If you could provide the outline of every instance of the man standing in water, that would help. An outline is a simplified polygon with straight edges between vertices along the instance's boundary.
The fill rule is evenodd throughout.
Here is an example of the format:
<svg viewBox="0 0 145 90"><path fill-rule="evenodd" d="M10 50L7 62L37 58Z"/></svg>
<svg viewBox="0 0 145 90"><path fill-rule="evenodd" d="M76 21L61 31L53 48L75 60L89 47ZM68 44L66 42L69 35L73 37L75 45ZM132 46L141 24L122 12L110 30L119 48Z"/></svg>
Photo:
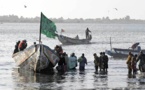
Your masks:
<svg viewBox="0 0 145 90"><path fill-rule="evenodd" d="M95 52L94 54L94 61L95 69L95 73L98 73L99 62L99 58Z"/></svg>
<svg viewBox="0 0 145 90"><path fill-rule="evenodd" d="M87 27L86 32L86 39L89 39L89 32L91 32Z"/></svg>
<svg viewBox="0 0 145 90"><path fill-rule="evenodd" d="M104 67L103 57L103 53L101 51L100 53L99 62L99 67L101 72Z"/></svg>
<svg viewBox="0 0 145 90"><path fill-rule="evenodd" d="M79 69L80 71L84 71L85 69L85 63L87 66L87 60L85 56L84 57L84 52L81 57L78 59L79 65Z"/></svg>
<svg viewBox="0 0 145 90"><path fill-rule="evenodd" d="M72 53L70 57L69 56L68 66L70 70L75 70L77 66L77 56L76 58L75 53Z"/></svg>
<svg viewBox="0 0 145 90"><path fill-rule="evenodd" d="M139 65L139 69L141 72L145 72L145 68L142 67L145 65L145 54L141 51L137 58L137 63L140 59Z"/></svg>
<svg viewBox="0 0 145 90"><path fill-rule="evenodd" d="M131 74L132 72L131 64L131 60L133 56L134 55L130 52L129 51L129 55L128 55L126 63L128 68L128 74Z"/></svg>
<svg viewBox="0 0 145 90"><path fill-rule="evenodd" d="M101 53L103 54L103 56L104 68L103 68L106 73L108 70L108 59L109 61L107 54L106 56L105 52Z"/></svg>

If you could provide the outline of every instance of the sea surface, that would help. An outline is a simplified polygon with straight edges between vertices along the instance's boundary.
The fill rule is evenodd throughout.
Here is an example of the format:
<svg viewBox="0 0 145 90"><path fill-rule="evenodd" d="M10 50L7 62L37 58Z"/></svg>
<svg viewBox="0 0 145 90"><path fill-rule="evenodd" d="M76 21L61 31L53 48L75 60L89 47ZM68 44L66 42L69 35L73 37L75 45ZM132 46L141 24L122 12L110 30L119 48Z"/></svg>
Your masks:
<svg viewBox="0 0 145 90"><path fill-rule="evenodd" d="M42 35L42 43L48 46L53 49L57 45L62 45L63 50L69 55L74 52L78 58L83 52L87 59L88 63L84 72L80 72L77 66L77 70L73 71L69 71L62 75L58 74L57 72L53 75L34 74L26 71L21 73L17 71L18 66L16 64L12 56L15 44L19 40L26 39L28 43L28 47L34 43L32 42L38 42L39 37L39 33L40 23L4 23L0 25L0 90L56 90L93 90L99 90L97 89L106 90L130 90L128 89L134 90L138 89L145 90L145 74L139 72L134 76L128 74L126 63L126 59L115 59L109 56L109 66L108 73L102 74L104 73L97 74L93 73L95 72L93 60L93 53L97 53L98 57L100 52L103 52L110 49L110 38L111 36L112 47L121 48L129 48L132 44L136 42L140 42L141 49L145 49L145 24L106 24L84 23L56 23L58 34L62 34L70 37L74 37L79 34L79 38L85 38L85 31L87 27L92 31L92 39L91 44L75 45L63 45L59 42L57 38L55 39L48 38L44 35ZM61 33L61 29L64 29L65 32Z"/></svg>

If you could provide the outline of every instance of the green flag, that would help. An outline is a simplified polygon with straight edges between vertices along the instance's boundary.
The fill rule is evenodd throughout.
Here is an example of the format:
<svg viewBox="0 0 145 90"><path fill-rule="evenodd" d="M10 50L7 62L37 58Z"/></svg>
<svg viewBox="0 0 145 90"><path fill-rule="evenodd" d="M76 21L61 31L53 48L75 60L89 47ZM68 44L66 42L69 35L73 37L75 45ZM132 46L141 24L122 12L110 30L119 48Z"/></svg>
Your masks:
<svg viewBox="0 0 145 90"><path fill-rule="evenodd" d="M55 38L56 34L55 31L56 33L56 27L54 23L55 22L53 22L46 17L43 13L41 13L41 17L40 26L40 32L50 38Z"/></svg>

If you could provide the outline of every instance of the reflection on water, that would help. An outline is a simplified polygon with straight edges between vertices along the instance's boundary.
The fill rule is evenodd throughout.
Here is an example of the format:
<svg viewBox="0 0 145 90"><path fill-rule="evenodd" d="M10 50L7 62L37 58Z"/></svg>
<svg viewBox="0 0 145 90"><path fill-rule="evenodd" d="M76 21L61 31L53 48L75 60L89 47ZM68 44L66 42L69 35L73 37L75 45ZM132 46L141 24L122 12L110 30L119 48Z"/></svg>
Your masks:
<svg viewBox="0 0 145 90"><path fill-rule="evenodd" d="M114 69L109 69L109 71L107 72L102 72L96 73L95 74L94 69L89 68L91 69L86 69L85 71L81 72L77 69L78 70L73 70L69 71L64 74L57 73L57 71L56 70L54 74L43 74L30 72L28 71L14 70L13 75L14 84L15 82L14 90L45 90L50 89L63 90L74 89L72 90L79 89L100 89L104 90L109 89L109 90L116 89L145 89L145 73L139 73L135 75L124 73L117 71L122 69L116 69L116 72L114 72ZM117 72L119 73L116 73Z"/></svg>
<svg viewBox="0 0 145 90"><path fill-rule="evenodd" d="M101 87L107 87L107 83L108 77L107 73L103 73L95 74L93 70L80 71L76 70L72 70L64 74L60 74L56 72L57 73L51 74L46 74L48 75L43 74L30 72L31 71L21 70L15 69L13 73L13 77L15 85L15 90L26 90L24 89L31 90L36 90L53 89L69 89L83 89L91 88L93 89ZM91 73L88 73L89 72Z"/></svg>
<svg viewBox="0 0 145 90"><path fill-rule="evenodd" d="M97 89L101 89L99 88L103 89L107 89L108 85L108 77L107 73L101 72L103 73L98 74L94 74L94 87ZM99 82L99 83L98 84L98 82Z"/></svg>
<svg viewBox="0 0 145 90"><path fill-rule="evenodd" d="M49 89L53 88L52 89L56 87L56 83L61 83L65 82L62 80L66 78L62 75L58 74L46 74L34 73L30 71L22 70L20 70L16 69L13 73L13 77L15 81L14 81L17 88L14 90L19 90L23 89L21 90L26 90L27 87L27 90L31 89L33 90L37 89L36 90L38 89L39 90L43 89L41 90L45 89Z"/></svg>
<svg viewBox="0 0 145 90"><path fill-rule="evenodd" d="M128 81L127 79L128 83L127 81L128 85L128 88L133 89L142 89L140 90L145 89L145 85L144 87L145 83L145 73L139 73L137 74L128 74Z"/></svg>

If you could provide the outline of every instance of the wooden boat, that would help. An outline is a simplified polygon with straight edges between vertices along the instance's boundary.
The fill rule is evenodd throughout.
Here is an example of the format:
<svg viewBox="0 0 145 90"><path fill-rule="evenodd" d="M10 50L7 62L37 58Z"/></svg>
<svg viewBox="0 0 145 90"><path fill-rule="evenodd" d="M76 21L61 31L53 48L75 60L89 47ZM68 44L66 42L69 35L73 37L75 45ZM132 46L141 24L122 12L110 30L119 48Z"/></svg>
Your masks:
<svg viewBox="0 0 145 90"><path fill-rule="evenodd" d="M42 44L36 44L38 45L33 45L28 48L27 48L23 51L18 52L14 54L13 54L12 58L13 57L16 63L20 68L21 69L28 70L41 73L51 73L50 69L51 71L55 65L56 65L59 60L59 59L55 53L47 46Z"/></svg>
<svg viewBox="0 0 145 90"><path fill-rule="evenodd" d="M115 58L127 58L127 57L129 53L130 52L131 52L135 55L136 53L138 55L141 50L138 50L127 49L113 48L111 49L113 50L108 50L104 51L107 52L105 53ZM145 52L145 50L143 50L141 51Z"/></svg>
<svg viewBox="0 0 145 90"><path fill-rule="evenodd" d="M14 59L16 63L20 68L22 71L22 69L24 70L28 70L40 73L51 73L52 70L53 72L53 67L56 65L59 60L59 59L55 52L52 50L47 46L41 43L41 33L45 35L50 38L55 38L56 27L54 23L50 20L42 13L41 14L40 27L39 40L39 44L35 44L35 43L29 47L23 50L20 49L22 47L20 47L18 47L22 44L19 43L18 45L16 43L15 49L17 52L15 52L14 53L12 56ZM21 51L18 52L18 50L19 50L21 50Z"/></svg>
<svg viewBox="0 0 145 90"><path fill-rule="evenodd" d="M59 41L63 44L69 45L70 44L90 44L92 42L90 42L92 38L91 34L90 37L87 39L85 39L73 38L62 35L57 35Z"/></svg>
<svg viewBox="0 0 145 90"><path fill-rule="evenodd" d="M138 55L140 51L143 51L145 54L145 50L142 50L140 46L138 46L139 44L134 48L132 48L132 47L127 49L115 48L111 48L111 50L107 50L105 51L106 53L107 54L115 58L127 58L127 57L129 53L130 52L135 55L136 53ZM132 46L133 46L133 45L132 44Z"/></svg>

